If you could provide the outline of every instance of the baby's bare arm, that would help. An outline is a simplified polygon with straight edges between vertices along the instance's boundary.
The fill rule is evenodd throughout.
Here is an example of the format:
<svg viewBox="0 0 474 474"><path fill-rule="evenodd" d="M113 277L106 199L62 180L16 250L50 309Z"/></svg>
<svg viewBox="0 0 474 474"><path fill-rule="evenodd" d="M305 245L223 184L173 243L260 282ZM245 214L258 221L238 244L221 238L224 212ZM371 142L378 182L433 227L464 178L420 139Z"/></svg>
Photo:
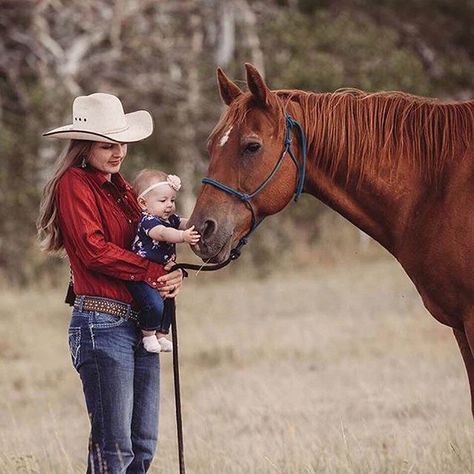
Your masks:
<svg viewBox="0 0 474 474"><path fill-rule="evenodd" d="M184 243L184 231L171 228L162 225L158 225L149 230L148 234L153 240L165 242L176 243Z"/></svg>
<svg viewBox="0 0 474 474"><path fill-rule="evenodd" d="M186 242L192 245L194 245L200 240L200 236L198 232L194 230L194 226L192 226L188 229L184 230L179 230L161 225L158 225L149 230L148 234L153 240L170 242L171 243L182 243Z"/></svg>

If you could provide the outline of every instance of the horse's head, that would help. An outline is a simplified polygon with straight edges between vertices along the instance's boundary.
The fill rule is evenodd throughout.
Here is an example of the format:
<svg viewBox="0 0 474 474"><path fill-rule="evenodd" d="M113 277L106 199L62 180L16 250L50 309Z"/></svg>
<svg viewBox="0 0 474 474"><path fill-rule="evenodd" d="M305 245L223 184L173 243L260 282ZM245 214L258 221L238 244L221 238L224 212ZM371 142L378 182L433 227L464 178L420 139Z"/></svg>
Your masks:
<svg viewBox="0 0 474 474"><path fill-rule="evenodd" d="M220 263L227 258L234 243L238 241L266 216L276 213L286 206L294 194L298 171L290 159L283 159L285 153L285 136L288 125L283 105L281 101L274 92L270 91L258 71L251 64L246 64L246 75L249 92L243 92L235 83L228 79L221 69L217 70L218 85L221 97L228 108L211 134L208 143L208 150L211 157L207 177L199 195L189 223L196 226L201 235L201 241L193 249L202 259Z"/></svg>

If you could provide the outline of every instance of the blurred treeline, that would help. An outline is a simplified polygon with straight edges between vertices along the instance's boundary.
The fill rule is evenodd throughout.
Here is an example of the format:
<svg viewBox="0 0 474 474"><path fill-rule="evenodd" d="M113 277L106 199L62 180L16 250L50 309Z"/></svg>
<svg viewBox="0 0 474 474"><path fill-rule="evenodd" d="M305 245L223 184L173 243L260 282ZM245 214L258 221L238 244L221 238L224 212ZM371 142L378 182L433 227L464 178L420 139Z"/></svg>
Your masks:
<svg viewBox="0 0 474 474"><path fill-rule="evenodd" d="M270 87L330 91L343 87L355 87L370 91L396 89L420 95L457 99L473 98L474 87L474 2L470 0L268 0L0 0L0 197L0 268L2 278L16 284L51 278L63 264L40 253L35 240L35 223L41 190L64 143L40 137L43 131L69 123L74 96L100 91L113 93L121 97L127 111L143 108L151 112L156 123L153 138L131 148L123 171L127 179L144 166L155 166L180 175L188 185L180 197L182 214L189 213L207 167L206 140L223 109L215 84L215 67L220 64L233 79L243 79L243 62L252 62L265 74ZM256 243L247 250L261 264L269 257L276 258L291 240L303 245L316 244L322 230L319 224L326 210L313 200L303 198L302 203L263 225Z"/></svg>

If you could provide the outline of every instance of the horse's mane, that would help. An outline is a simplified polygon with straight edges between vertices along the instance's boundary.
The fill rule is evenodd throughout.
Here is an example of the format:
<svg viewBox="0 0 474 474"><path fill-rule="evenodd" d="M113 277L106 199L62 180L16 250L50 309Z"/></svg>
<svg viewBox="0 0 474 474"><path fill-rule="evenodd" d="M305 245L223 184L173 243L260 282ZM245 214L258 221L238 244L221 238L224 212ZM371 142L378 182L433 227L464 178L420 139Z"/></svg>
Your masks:
<svg viewBox="0 0 474 474"><path fill-rule="evenodd" d="M447 164L463 157L468 147L474 145L474 101L444 103L435 99L423 98L400 92L366 93L352 88L329 93L317 94L294 90L275 91L286 106L290 101L299 103L303 109L305 118L304 127L308 134L308 141L311 145L310 154L320 160L333 176L343 167L347 172L346 180L355 169L360 180L365 173L376 172L380 169L380 164L386 160L393 166L389 168L396 173L401 162L406 159L419 170L421 177L431 182L438 182Z"/></svg>

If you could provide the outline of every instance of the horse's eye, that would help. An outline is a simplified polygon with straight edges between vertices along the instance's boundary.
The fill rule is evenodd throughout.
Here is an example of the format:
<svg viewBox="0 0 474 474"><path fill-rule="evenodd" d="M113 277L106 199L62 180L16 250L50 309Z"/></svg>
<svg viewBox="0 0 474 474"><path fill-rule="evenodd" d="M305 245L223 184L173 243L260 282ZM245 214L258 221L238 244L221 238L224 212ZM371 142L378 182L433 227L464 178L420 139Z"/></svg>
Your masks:
<svg viewBox="0 0 474 474"><path fill-rule="evenodd" d="M249 154L253 154L257 152L261 148L261 144L257 142L253 142L246 144L244 149L244 153Z"/></svg>

